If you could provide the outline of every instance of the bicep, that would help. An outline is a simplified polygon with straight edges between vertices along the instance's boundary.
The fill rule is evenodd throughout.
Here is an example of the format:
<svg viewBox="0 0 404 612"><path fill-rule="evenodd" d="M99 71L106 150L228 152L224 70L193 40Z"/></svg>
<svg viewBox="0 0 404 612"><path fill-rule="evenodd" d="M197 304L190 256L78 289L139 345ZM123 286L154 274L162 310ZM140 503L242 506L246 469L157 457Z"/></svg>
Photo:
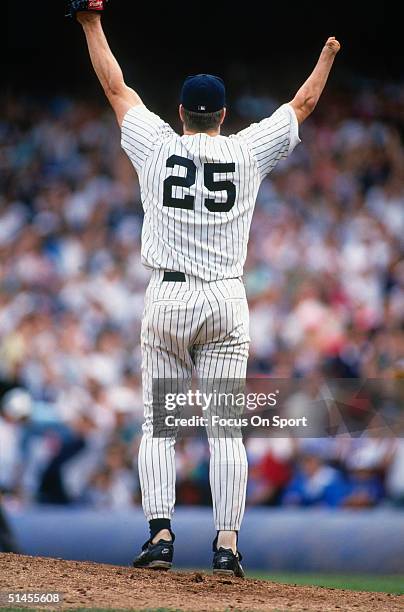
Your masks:
<svg viewBox="0 0 404 612"><path fill-rule="evenodd" d="M311 108L308 104L302 103L302 101L295 98L289 102L289 106L290 105L294 111L299 125L301 125L308 117L312 112L313 108Z"/></svg>
<svg viewBox="0 0 404 612"><path fill-rule="evenodd" d="M142 100L135 90L125 85L120 91L111 93L108 96L109 101L115 113L119 126L122 127L123 121L125 116L131 108L138 106L143 104Z"/></svg>

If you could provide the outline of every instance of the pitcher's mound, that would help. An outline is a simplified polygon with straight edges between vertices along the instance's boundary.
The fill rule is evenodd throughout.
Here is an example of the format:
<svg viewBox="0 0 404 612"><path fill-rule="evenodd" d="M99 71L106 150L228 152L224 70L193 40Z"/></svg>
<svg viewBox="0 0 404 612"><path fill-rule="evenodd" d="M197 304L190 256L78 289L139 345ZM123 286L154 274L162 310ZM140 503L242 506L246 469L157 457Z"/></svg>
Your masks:
<svg viewBox="0 0 404 612"><path fill-rule="evenodd" d="M294 586L249 579L242 580L219 577L200 572L161 572L90 563L0 553L0 591L2 598L1 607L14 607L5 604L4 593L8 591L47 592L63 592L62 609L85 608L132 610L162 609L188 611L203 611L248 610L282 612L290 610L317 612L384 611L389 612L402 611L404 607L404 597L377 593L368 593L303 586ZM40 609L38 605L26 606L30 608ZM47 609L56 609L53 604Z"/></svg>

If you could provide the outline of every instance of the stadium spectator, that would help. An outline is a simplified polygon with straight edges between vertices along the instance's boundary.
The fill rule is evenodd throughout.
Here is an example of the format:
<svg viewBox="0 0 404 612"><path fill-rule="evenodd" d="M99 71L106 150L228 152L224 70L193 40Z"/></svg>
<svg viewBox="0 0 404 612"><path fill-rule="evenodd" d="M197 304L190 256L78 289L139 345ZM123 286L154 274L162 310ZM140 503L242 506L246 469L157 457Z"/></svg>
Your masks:
<svg viewBox="0 0 404 612"><path fill-rule="evenodd" d="M363 445L353 450L349 455L346 462L347 476L347 487L343 505L350 508L363 508L372 507L378 504L384 498L384 493L382 475L382 458L373 445Z"/></svg>
<svg viewBox="0 0 404 612"><path fill-rule="evenodd" d="M297 469L292 479L286 487L282 499L282 504L290 506L300 506L304 507L313 506L320 506L337 507L342 504L347 492L346 482L338 470L326 464L326 459L322 445L312 443L303 445L298 455Z"/></svg>
<svg viewBox="0 0 404 612"><path fill-rule="evenodd" d="M139 249L142 213L138 181L120 147L119 136L111 114L85 102L59 98L47 102L10 96L0 99L0 389L23 387L33 400L29 424L0 416L0 430L15 432L0 444L0 479L9 480L11 465L21 464L12 439L23 437L24 466L21 478L7 482L7 490L20 500L51 499L106 505L137 502L137 481L127 475L134 470L142 420L139 336L144 293L149 274L141 265ZM251 307L251 339L250 374L278 378L306 377L308 386L286 406L291 416L300 414L317 396L315 379L320 371L336 377L393 378L403 372L404 338L404 151L400 121L404 108L403 86L382 86L345 94L337 108L325 100L321 113L305 124L301 147L262 184L253 221L244 278ZM246 444L253 459L249 503L277 503L285 487L310 503L336 503L337 497L323 491L318 498L306 494L302 483L317 482L313 475L321 473L335 491L349 462L346 457L306 458L295 473L291 455L277 455L269 440L260 450L255 440ZM369 505L380 503L387 495L399 503L403 495L400 444L391 439L389 459L377 475L347 469L353 492L366 487ZM178 445L180 503L208 503L206 448L190 439ZM276 104L267 97L240 94L226 129L231 132L260 117ZM388 419L396 419L401 408L394 396L379 408ZM110 447L116 444L126 446L120 465L109 466ZM358 424L359 406L349 414L351 428ZM75 437L77 447L65 447Z"/></svg>

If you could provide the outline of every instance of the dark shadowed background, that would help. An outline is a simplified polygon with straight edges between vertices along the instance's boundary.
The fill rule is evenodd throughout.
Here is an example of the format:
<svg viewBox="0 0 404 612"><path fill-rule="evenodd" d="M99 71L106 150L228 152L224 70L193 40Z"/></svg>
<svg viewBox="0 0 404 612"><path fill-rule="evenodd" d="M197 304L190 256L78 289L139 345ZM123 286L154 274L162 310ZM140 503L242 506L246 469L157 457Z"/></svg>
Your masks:
<svg viewBox="0 0 404 612"><path fill-rule="evenodd" d="M317 6L304 6L300 3L259 2L237 3L172 3L161 8L158 3L139 3L128 0L111 0L104 23L114 51L122 64L128 81L136 86L147 99L148 92L159 91L159 99L175 97L182 80L188 73L211 72L221 74L227 81L231 103L232 91L242 85L257 94L261 88L277 90L281 95L290 96L311 67L325 39L334 34L341 41L343 49L332 77L333 84L343 81L346 85L360 77L364 79L394 79L403 74L403 53L400 41L402 35L399 4L388 2L373 7L368 3L321 3ZM6 56L3 84L20 90L55 91L80 93L98 88L91 71L80 28L64 17L64 0L49 0L39 3L6 0L5 4L7 17Z"/></svg>

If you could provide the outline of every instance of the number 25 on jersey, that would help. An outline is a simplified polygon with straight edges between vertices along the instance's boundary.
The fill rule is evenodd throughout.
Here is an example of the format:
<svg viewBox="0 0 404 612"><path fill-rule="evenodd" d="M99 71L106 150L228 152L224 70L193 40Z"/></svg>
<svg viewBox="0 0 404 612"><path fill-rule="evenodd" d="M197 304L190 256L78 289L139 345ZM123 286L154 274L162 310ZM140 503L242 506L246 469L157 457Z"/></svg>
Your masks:
<svg viewBox="0 0 404 612"><path fill-rule="evenodd" d="M173 168L178 165L186 169L186 176L170 176L166 178L164 182L163 205L169 207L194 210L195 197L189 194L179 198L173 197L173 187L177 186L179 187L190 188L195 184L196 180L197 167L192 160L176 155L171 155L166 162L166 168ZM230 173L235 172L235 162L229 163L205 163L203 167L204 171L204 185L211 193L224 191L228 194L225 202L217 202L214 198L205 198L204 203L205 207L211 212L229 212L234 205L236 197L236 186L231 180L215 180L215 174L222 173Z"/></svg>

